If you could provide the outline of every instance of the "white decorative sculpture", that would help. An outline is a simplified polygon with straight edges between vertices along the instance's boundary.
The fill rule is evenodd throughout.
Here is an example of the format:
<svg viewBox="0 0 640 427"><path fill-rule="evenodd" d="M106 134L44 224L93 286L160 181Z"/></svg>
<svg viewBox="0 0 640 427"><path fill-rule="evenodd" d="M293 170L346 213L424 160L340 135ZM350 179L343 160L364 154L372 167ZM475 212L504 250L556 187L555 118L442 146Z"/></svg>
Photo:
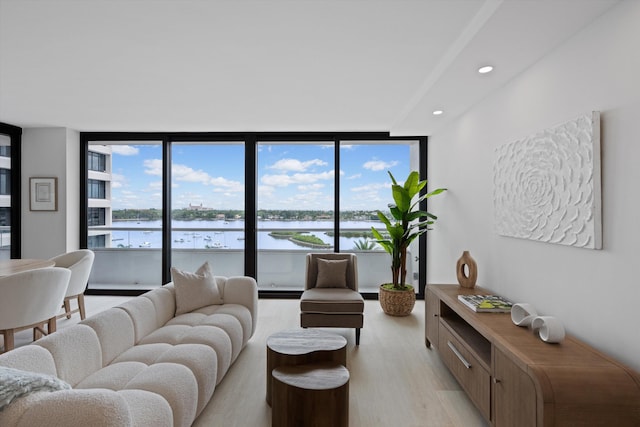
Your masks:
<svg viewBox="0 0 640 427"><path fill-rule="evenodd" d="M499 147L495 150L494 179L494 207L495 229L501 235L593 249L601 249L600 142L600 112L593 112L520 140Z"/></svg>
<svg viewBox="0 0 640 427"><path fill-rule="evenodd" d="M559 343L565 338L565 330L561 321L555 317L551 316L538 316L533 319L531 326L534 331L544 342L551 343Z"/></svg>
<svg viewBox="0 0 640 427"><path fill-rule="evenodd" d="M529 326L537 315L537 311L531 304L525 303L517 303L512 306L511 313L511 317L514 324L518 326Z"/></svg>

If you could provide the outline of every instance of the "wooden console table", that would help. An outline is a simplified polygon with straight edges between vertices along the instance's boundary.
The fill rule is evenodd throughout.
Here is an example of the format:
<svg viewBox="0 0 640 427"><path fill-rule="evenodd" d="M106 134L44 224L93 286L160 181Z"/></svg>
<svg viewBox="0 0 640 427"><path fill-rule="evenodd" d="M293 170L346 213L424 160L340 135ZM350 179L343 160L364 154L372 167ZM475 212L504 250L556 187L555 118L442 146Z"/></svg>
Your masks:
<svg viewBox="0 0 640 427"><path fill-rule="evenodd" d="M465 289L456 285L428 285L426 292L426 311L425 324L426 344L437 348L443 361L484 417L495 427L560 426L640 426L640 375L569 335L560 344L549 344L542 341L528 329L514 325L509 314L499 313L475 313L458 301L457 294L493 294L484 288Z"/></svg>

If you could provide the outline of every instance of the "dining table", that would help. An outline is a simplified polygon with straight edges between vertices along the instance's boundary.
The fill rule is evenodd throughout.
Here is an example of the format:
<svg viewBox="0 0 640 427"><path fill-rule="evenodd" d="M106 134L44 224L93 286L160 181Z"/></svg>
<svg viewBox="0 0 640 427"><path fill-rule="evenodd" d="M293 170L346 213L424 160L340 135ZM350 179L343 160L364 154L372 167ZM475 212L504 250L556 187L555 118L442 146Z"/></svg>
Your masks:
<svg viewBox="0 0 640 427"><path fill-rule="evenodd" d="M11 259L7 260L0 260L0 277L6 276L17 273L35 269L46 268L55 266L55 262L51 260L45 259Z"/></svg>

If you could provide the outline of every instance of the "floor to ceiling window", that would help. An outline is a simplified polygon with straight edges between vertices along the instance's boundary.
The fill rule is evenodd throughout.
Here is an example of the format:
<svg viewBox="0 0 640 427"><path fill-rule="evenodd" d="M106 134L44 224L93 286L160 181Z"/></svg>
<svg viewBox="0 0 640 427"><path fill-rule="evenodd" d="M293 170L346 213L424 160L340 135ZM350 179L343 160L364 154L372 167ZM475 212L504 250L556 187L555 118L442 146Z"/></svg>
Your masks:
<svg viewBox="0 0 640 427"><path fill-rule="evenodd" d="M96 256L89 287L94 288L108 287L117 289L135 287L145 288L156 286L161 282L162 250L162 178L162 144L158 141L118 141L106 143L97 141L89 143L87 158L87 247L95 251Z"/></svg>
<svg viewBox="0 0 640 427"><path fill-rule="evenodd" d="M411 170L419 170L419 140L381 141L356 141L342 141L340 145L340 211L339 215L340 237L340 252L353 252L357 254L359 275L359 289L364 292L377 292L379 284L391 281L390 262L389 255L375 242L371 230L372 226L385 235L385 228L378 218L376 211L389 212L388 204L393 202L389 172L401 183ZM418 289L418 281L419 265L417 261L418 249L417 241L408 249L408 281Z"/></svg>
<svg viewBox="0 0 640 427"><path fill-rule="evenodd" d="M335 178L334 151L335 143L331 141L307 142L258 142L257 225L258 235L257 242L258 256L257 280L260 289L273 291L280 290L304 290L305 258L307 252L334 251L334 215L335 199L334 182Z"/></svg>
<svg viewBox="0 0 640 427"><path fill-rule="evenodd" d="M20 225L21 213L19 207L21 203L21 165L20 157L22 128L0 122L0 260L21 257L20 232Z"/></svg>
<svg viewBox="0 0 640 427"><path fill-rule="evenodd" d="M9 136L5 135L0 135L0 259L9 259L11 254L11 140Z"/></svg>
<svg viewBox="0 0 640 427"><path fill-rule="evenodd" d="M212 141L190 142L173 141L171 146L172 196L171 229L172 265L178 268L193 272L207 260L216 275L235 276L244 274L244 239L245 235L244 182L244 144L238 142Z"/></svg>
<svg viewBox="0 0 640 427"><path fill-rule="evenodd" d="M355 252L359 260L360 291L375 294L380 283L388 280L390 259L371 237L371 226L383 229L375 210L386 211L391 199L389 171L402 181L412 169L425 174L426 138L394 138L384 134L161 133L82 133L84 174L86 233L84 244L97 253L88 289L118 289L141 290L159 286L170 279L170 266L192 271L208 260L215 274L227 276L248 274L256 277L261 294L296 294L304 289L305 254L314 251ZM412 260L410 278L424 290L419 258L424 249L417 244L411 248Z"/></svg>

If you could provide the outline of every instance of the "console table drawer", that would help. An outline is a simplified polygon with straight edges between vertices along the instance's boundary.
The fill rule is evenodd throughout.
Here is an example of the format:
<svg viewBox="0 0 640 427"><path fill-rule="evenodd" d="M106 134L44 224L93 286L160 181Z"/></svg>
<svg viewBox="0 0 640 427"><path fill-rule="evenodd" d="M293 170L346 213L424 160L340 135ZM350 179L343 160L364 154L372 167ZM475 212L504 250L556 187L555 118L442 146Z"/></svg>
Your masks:
<svg viewBox="0 0 640 427"><path fill-rule="evenodd" d="M439 332L439 348L441 355L443 361L477 407L486 419L490 420L490 373L484 368L476 357L457 339L453 335L445 326L441 325Z"/></svg>

